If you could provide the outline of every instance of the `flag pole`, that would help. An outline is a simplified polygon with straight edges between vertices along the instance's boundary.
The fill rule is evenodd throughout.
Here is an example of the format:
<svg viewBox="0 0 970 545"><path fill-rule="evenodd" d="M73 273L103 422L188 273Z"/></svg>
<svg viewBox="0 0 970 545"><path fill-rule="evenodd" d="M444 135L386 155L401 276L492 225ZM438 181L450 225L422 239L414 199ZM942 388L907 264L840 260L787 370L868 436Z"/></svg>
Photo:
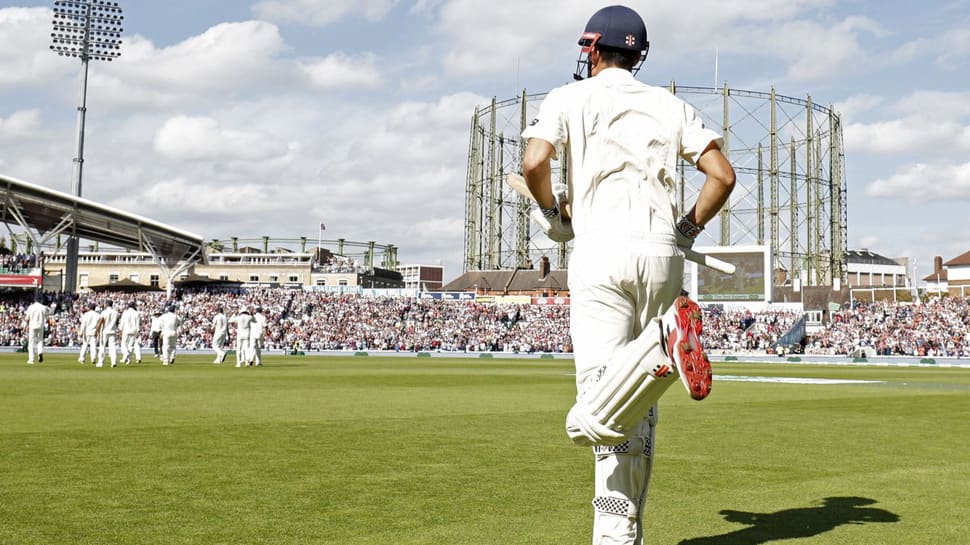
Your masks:
<svg viewBox="0 0 970 545"><path fill-rule="evenodd" d="M326 229L325 224L321 222L319 228L318 234L318 238L317 257L318 265L320 265L321 256L322 248L322 232Z"/></svg>

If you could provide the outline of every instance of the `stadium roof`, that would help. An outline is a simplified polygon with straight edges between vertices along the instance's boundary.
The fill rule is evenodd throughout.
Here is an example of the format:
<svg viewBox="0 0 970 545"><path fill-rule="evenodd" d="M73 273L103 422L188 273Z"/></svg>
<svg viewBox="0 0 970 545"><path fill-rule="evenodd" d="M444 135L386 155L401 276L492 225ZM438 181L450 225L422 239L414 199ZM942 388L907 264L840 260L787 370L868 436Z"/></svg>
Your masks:
<svg viewBox="0 0 970 545"><path fill-rule="evenodd" d="M544 278L539 270L529 269L519 269L515 270L483 270L469 271L443 285L440 291L457 291L484 290L488 292L502 291L509 292L538 291L542 290L563 291L568 290L568 273L564 270L551 270Z"/></svg>
<svg viewBox="0 0 970 545"><path fill-rule="evenodd" d="M75 235L80 238L151 253L156 258L171 266L181 261L206 262L205 247L202 237L161 223L78 197L22 181L0 174L0 188L3 200L0 220L7 224L16 223L22 227L35 229L48 239L59 234Z"/></svg>
<svg viewBox="0 0 970 545"><path fill-rule="evenodd" d="M845 252L847 263L874 265L881 265L900 266L900 263L890 258L877 254L866 249L860 250L849 250Z"/></svg>

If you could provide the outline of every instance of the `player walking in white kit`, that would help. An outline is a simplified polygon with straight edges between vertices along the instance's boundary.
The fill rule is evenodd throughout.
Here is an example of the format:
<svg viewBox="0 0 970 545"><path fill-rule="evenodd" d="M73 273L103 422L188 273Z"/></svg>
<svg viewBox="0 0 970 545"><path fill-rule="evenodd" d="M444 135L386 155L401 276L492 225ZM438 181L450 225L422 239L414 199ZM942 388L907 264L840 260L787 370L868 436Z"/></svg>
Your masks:
<svg viewBox="0 0 970 545"><path fill-rule="evenodd" d="M166 305L164 313L158 318L158 325L160 329L161 353L161 360L163 365L169 365L174 363L177 341L177 334L182 322L175 312L174 305Z"/></svg>
<svg viewBox="0 0 970 545"><path fill-rule="evenodd" d="M251 343L250 341L252 364L256 366L261 366L261 352L264 340L267 322L267 318L263 313L262 307L256 307L251 330Z"/></svg>
<svg viewBox="0 0 970 545"><path fill-rule="evenodd" d="M622 6L610 6L595 13L585 28L575 82L549 92L536 117L521 135L528 140L522 171L542 213L535 219L550 238L562 242L575 238L569 264L571 329L577 377L577 402L567 416L567 433L577 444L594 446L593 544L642 544L642 512L652 465L656 401L679 376L693 398L702 400L710 390L711 370L700 344L701 318L699 306L681 293L684 258L678 247L689 248L705 224L717 214L734 187L734 171L719 150L723 139L705 128L690 106L664 89L646 85L633 78L648 50L647 31L637 12ZM678 156L696 166L707 175L694 207L677 221L674 193ZM561 148L568 177L564 197L572 206L571 220L562 217L551 183L551 160Z"/></svg>
<svg viewBox="0 0 970 545"><path fill-rule="evenodd" d="M215 315L213 318L212 326L213 330L212 347L216 355L213 364L220 364L224 361L226 354L226 346L228 335L228 321L222 306L217 306Z"/></svg>
<svg viewBox="0 0 970 545"><path fill-rule="evenodd" d="M245 307L228 321L236 326L236 367L248 366L251 362L250 343L251 326L253 321L253 317Z"/></svg>
<svg viewBox="0 0 970 545"><path fill-rule="evenodd" d="M78 361L82 364L84 363L89 347L90 349L90 362L95 364L97 357L97 348L98 336L101 324L100 313L97 312L95 303L91 302L88 306L89 310L82 315L78 329L78 333L82 340L81 348Z"/></svg>
<svg viewBox="0 0 970 545"><path fill-rule="evenodd" d="M141 314L137 309L137 302L133 300L129 302L128 308L121 314L120 325L122 334L121 343L122 360L126 365L130 364L132 354L134 354L136 364L141 362L140 334L141 320Z"/></svg>
<svg viewBox="0 0 970 545"><path fill-rule="evenodd" d="M44 346L44 336L45 328L48 322L50 311L49 307L43 304L39 295L34 302L26 308L25 315L26 329L28 336L27 348L28 358L27 364L34 364L35 359L39 362L43 362Z"/></svg>
<svg viewBox="0 0 970 545"><path fill-rule="evenodd" d="M117 367L117 333L119 314L113 307L113 301L107 300L100 316L102 325L99 337L98 352L98 361L97 366L102 366L105 358L105 349L107 348L109 352L111 367Z"/></svg>

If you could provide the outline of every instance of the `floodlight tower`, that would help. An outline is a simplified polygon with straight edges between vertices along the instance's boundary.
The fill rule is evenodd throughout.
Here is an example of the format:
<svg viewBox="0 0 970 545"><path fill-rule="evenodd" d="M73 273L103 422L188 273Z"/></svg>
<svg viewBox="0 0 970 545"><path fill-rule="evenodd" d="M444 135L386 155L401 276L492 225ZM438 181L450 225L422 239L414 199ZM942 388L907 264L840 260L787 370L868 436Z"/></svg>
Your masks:
<svg viewBox="0 0 970 545"><path fill-rule="evenodd" d="M85 126L88 65L90 60L112 60L121 55L122 10L117 2L98 0L55 0L50 49L62 56L80 58L82 65L82 72L77 121L77 154L74 160L72 188L74 195L80 197L82 186L84 135ZM68 241L64 290L70 292L76 291L78 254L78 238L74 233Z"/></svg>

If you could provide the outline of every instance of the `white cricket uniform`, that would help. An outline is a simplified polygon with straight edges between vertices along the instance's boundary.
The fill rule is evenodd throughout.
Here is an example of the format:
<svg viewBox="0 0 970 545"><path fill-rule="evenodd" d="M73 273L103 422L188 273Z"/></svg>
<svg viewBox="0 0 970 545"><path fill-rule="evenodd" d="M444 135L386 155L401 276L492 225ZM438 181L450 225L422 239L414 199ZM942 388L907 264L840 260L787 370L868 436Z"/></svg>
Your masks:
<svg viewBox="0 0 970 545"><path fill-rule="evenodd" d="M109 359L113 368L117 365L117 333L119 314L112 306L108 306L102 311L100 316L102 323L99 339L98 354L98 365L104 364L105 350L107 349L109 353Z"/></svg>
<svg viewBox="0 0 970 545"><path fill-rule="evenodd" d="M133 353L136 362L141 362L140 334L141 320L141 313L135 308L129 307L122 313L120 321L120 326L122 334L121 348L123 361L128 365L131 361L131 357Z"/></svg>
<svg viewBox="0 0 970 545"><path fill-rule="evenodd" d="M28 351L28 364L34 363L36 357L44 354L44 331L48 321L50 312L50 308L36 300L35 302L28 306L25 312L25 320L27 324L28 341L27 345Z"/></svg>
<svg viewBox="0 0 970 545"><path fill-rule="evenodd" d="M228 337L228 321L226 315L219 311L213 318L212 324L213 330L212 347L216 354L215 363L221 363L224 359L226 355L226 345Z"/></svg>
<svg viewBox="0 0 970 545"><path fill-rule="evenodd" d="M251 363L250 346L250 337L253 318L248 312L243 311L229 319L229 322L236 326L236 367Z"/></svg>
<svg viewBox="0 0 970 545"><path fill-rule="evenodd" d="M82 341L79 357L79 362L84 363L89 347L90 349L90 362L95 363L97 356L97 336L100 319L100 313L93 309L90 309L82 315L80 322L79 331Z"/></svg>
<svg viewBox="0 0 970 545"><path fill-rule="evenodd" d="M683 253L676 247L675 224L676 212L675 181L679 156L693 165L712 141L719 147L723 141L718 134L705 128L692 107L665 89L639 83L628 70L608 68L591 78L551 90L540 106L539 113L522 134L524 139L536 138L547 141L557 150L565 150L568 192L575 238L569 262L570 323L577 377L577 398L596 381L600 367L616 363L614 358L635 357L646 365L667 361L661 348L658 319L680 293L684 266ZM615 447L595 447L593 543L638 543L642 536L641 512L651 472L656 406L629 435L629 441Z"/></svg>
<svg viewBox="0 0 970 545"><path fill-rule="evenodd" d="M162 314L157 321L160 329L161 349L161 358L163 365L168 365L174 362L177 340L178 331L181 324L181 319L173 312L169 311Z"/></svg>
<svg viewBox="0 0 970 545"><path fill-rule="evenodd" d="M264 341L267 318L262 313L258 312L253 317L253 321L250 336L251 341L250 343L251 355L254 365L261 366L261 351Z"/></svg>

